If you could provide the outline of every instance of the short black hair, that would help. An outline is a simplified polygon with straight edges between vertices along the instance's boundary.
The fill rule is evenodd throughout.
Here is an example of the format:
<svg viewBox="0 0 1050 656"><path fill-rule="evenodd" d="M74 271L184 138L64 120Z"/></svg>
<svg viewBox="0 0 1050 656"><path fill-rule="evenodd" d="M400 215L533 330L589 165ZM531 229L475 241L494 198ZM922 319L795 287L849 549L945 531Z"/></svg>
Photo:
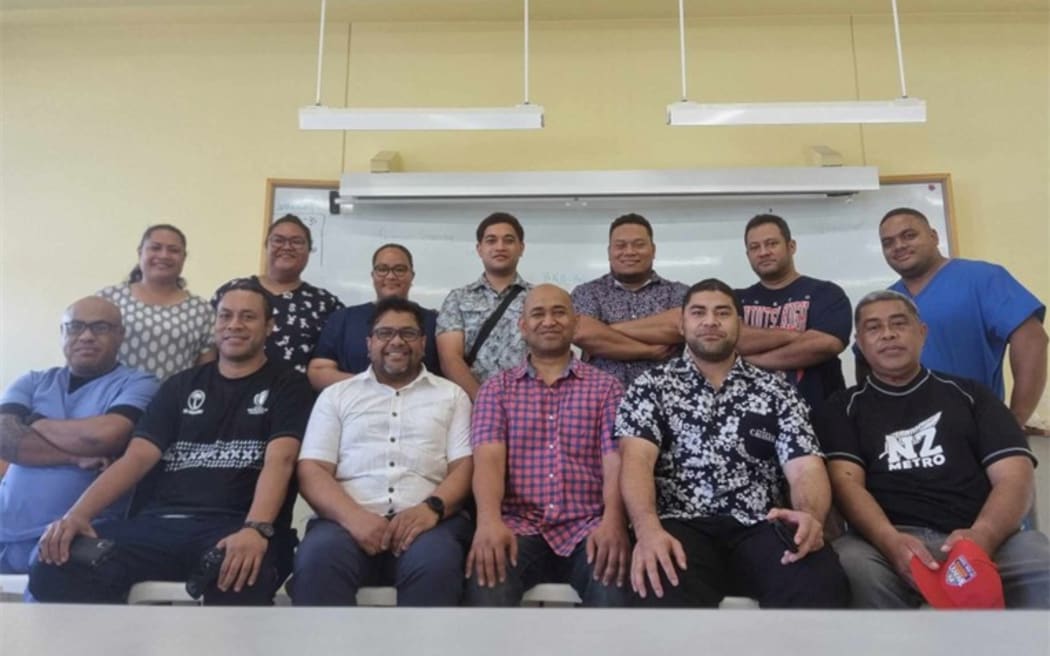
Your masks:
<svg viewBox="0 0 1050 656"><path fill-rule="evenodd" d="M642 226L646 230L647 234L651 241L653 240L653 230L649 221L642 215L635 213L628 213L618 217L611 222L609 230L609 235L610 239L614 230L623 225L633 224Z"/></svg>
<svg viewBox="0 0 1050 656"><path fill-rule="evenodd" d="M312 250L312 235L308 226L297 216L293 214L286 214L271 223L267 231L267 240L269 238L276 227L282 224L292 224L300 228L305 234L308 247Z"/></svg>
<svg viewBox="0 0 1050 656"><path fill-rule="evenodd" d="M262 285L250 278L235 280L222 289L215 303L216 311L222 299L227 294L232 291L246 291L258 294L263 299L264 309L268 320L273 318L274 307L271 294Z"/></svg>
<svg viewBox="0 0 1050 656"><path fill-rule="evenodd" d="M389 297L378 301L368 324L370 334L382 315L391 312L396 312L409 313L413 315L420 330L424 331L425 315L423 309L419 304L409 300L397 297Z"/></svg>
<svg viewBox="0 0 1050 656"><path fill-rule="evenodd" d="M745 244L747 240L747 234L754 228L762 225L771 224L776 225L786 242L790 242L792 238L790 229L786 221L781 217L777 215L768 213L763 213L755 216L749 220L745 228Z"/></svg>
<svg viewBox="0 0 1050 656"><path fill-rule="evenodd" d="M410 268L414 268L413 256L407 247L397 243L386 243L376 249L373 254L372 259L372 265L374 266L379 253L384 250L389 249L396 249L402 251L408 259Z"/></svg>
<svg viewBox="0 0 1050 656"><path fill-rule="evenodd" d="M494 212L482 220L479 224L476 230L477 243L481 243L487 228L493 225L503 224L507 224L512 227L520 241L524 242L524 230L518 219L514 216L506 212Z"/></svg>
<svg viewBox="0 0 1050 656"><path fill-rule="evenodd" d="M905 215L914 217L920 220L928 226L929 226L929 220L923 213L915 209L906 207L900 207L891 210L884 215L880 221L879 226L881 227L890 217L897 215Z"/></svg>
<svg viewBox="0 0 1050 656"><path fill-rule="evenodd" d="M713 278L708 278L694 284L689 288L684 297L682 303L682 309L685 310L692 296L696 293L704 291L711 291L724 293L731 298L735 309L739 316L743 316L743 307L734 289L719 279Z"/></svg>

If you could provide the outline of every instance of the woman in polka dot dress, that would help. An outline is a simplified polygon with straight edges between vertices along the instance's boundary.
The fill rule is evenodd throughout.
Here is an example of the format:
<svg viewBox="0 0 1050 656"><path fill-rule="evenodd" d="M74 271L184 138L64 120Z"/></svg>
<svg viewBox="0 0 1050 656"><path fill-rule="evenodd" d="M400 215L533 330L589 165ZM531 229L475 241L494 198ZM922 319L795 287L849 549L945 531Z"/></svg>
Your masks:
<svg viewBox="0 0 1050 656"><path fill-rule="evenodd" d="M147 228L138 247L139 261L130 274L127 282L102 289L96 294L111 301L120 308L126 332L118 357L124 364L153 373L162 381L178 372L214 358L212 330L214 314L210 304L204 299L188 292L181 274L187 254L185 235L176 226L160 224Z"/></svg>

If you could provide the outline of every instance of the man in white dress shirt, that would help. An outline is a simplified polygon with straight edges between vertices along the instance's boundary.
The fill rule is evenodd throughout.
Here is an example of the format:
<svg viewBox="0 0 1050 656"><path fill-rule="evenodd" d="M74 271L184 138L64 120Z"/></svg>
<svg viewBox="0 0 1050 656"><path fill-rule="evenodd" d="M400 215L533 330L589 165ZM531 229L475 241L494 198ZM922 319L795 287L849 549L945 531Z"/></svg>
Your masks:
<svg viewBox="0 0 1050 656"><path fill-rule="evenodd" d="M394 297L378 301L367 341L371 365L364 373L326 388L316 401L303 441L298 468L300 492L317 513L296 553L294 576L288 588L294 604L308 606L355 605L358 587L372 585L395 585L400 606L458 606L463 585L463 564L472 534L471 521L459 510L469 493L473 469L470 442L471 403L466 393L454 383L431 373L422 365L425 343L423 309L411 301Z"/></svg>

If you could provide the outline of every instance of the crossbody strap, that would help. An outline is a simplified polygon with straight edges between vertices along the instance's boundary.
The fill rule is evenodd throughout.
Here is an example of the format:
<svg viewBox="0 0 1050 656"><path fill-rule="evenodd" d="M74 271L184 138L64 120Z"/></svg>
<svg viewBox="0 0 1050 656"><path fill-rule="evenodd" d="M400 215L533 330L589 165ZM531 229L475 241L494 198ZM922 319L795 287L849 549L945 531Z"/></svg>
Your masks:
<svg viewBox="0 0 1050 656"><path fill-rule="evenodd" d="M477 336L469 352L465 357L465 361L468 366L472 366L480 349L510 304L523 289L521 286L514 286L508 293L500 304L486 320L481 327Z"/></svg>

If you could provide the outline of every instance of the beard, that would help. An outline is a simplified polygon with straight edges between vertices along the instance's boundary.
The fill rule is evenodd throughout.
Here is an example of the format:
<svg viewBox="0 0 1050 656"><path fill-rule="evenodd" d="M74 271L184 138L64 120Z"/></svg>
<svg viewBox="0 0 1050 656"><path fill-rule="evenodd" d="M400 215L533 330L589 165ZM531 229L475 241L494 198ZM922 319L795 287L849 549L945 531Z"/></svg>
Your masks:
<svg viewBox="0 0 1050 656"><path fill-rule="evenodd" d="M692 355L701 361L714 363L717 362L722 362L732 357L735 352L735 342L727 337L717 342L704 342L697 339L691 340L687 340L687 347Z"/></svg>

